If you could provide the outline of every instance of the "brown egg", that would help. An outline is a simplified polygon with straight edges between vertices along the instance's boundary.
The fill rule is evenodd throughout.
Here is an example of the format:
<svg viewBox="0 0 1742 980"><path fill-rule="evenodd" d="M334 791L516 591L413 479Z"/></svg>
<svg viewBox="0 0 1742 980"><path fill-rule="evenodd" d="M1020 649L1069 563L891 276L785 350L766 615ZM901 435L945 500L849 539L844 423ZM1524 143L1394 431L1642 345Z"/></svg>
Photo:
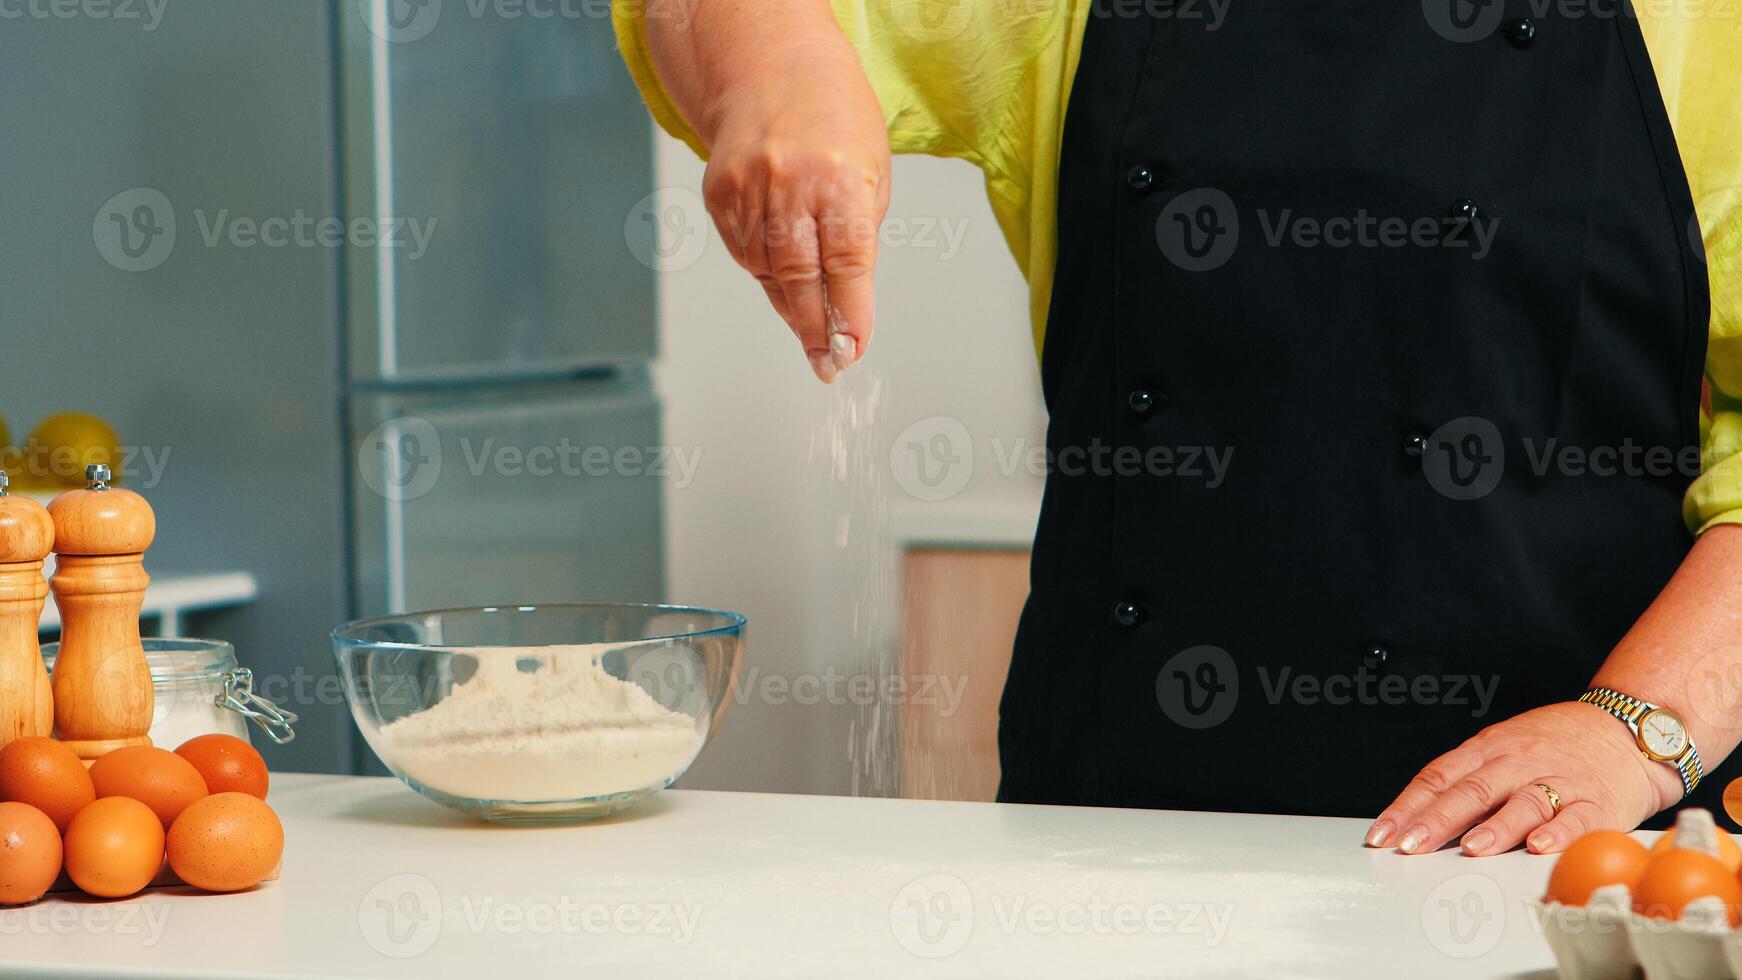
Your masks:
<svg viewBox="0 0 1742 980"><path fill-rule="evenodd" d="M22 802L0 802L0 906L29 903L41 898L59 875L62 863L61 835L51 819L38 809Z"/></svg>
<svg viewBox="0 0 1742 980"><path fill-rule="evenodd" d="M250 794L231 792L210 796L189 806L170 829L167 842L169 866L186 883L209 891L224 892L243 890L260 882L278 866L283 851L284 837L281 822L267 804Z"/></svg>
<svg viewBox="0 0 1742 980"><path fill-rule="evenodd" d="M1742 849L1733 836L1721 828L1716 828L1718 858L1735 874L1742 865ZM1672 828L1661 835L1651 848L1651 854L1654 859L1673 849L1676 835L1676 830Z"/></svg>
<svg viewBox="0 0 1742 980"><path fill-rule="evenodd" d="M71 822L64 839L64 857L67 874L80 889L95 897L120 898L135 894L149 884L162 868L165 834L157 815L145 804L132 798L116 796L98 799L80 811Z"/></svg>
<svg viewBox="0 0 1742 980"><path fill-rule="evenodd" d="M1584 906L1596 889L1614 884L1625 884L1631 893L1650 861L1650 854L1643 844L1623 832L1611 830L1587 833L1573 842L1559 858L1551 874L1545 896L1547 900L1567 905Z"/></svg>
<svg viewBox="0 0 1742 980"><path fill-rule="evenodd" d="M1639 914L1660 919L1679 919L1686 905L1695 899L1715 897L1724 902L1731 927L1738 925L1742 902L1742 886L1720 860L1693 850L1673 849L1651 861L1633 893L1634 910Z"/></svg>
<svg viewBox="0 0 1742 980"><path fill-rule="evenodd" d="M60 832L64 833L73 816L96 797L92 779L77 754L59 741L44 737L27 737L12 741L0 750L0 800L29 804L47 815Z"/></svg>
<svg viewBox="0 0 1742 980"><path fill-rule="evenodd" d="M166 830L188 805L209 794L203 778L192 763L170 751L149 746L129 746L106 753L91 766L90 774L98 798L119 796L132 798L146 804L158 817Z"/></svg>
<svg viewBox="0 0 1742 980"><path fill-rule="evenodd" d="M196 737L176 749L176 754L188 760L200 772L210 793L243 792L263 800L267 799L269 783L268 769L261 755L246 741L231 735L214 733Z"/></svg>

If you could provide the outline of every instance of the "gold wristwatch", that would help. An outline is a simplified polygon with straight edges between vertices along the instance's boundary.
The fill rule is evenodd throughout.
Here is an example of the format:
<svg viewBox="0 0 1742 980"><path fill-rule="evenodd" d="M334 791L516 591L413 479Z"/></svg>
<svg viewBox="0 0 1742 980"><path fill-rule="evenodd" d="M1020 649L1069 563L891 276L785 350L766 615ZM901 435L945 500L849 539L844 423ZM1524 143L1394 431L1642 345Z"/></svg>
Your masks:
<svg viewBox="0 0 1742 980"><path fill-rule="evenodd" d="M1634 735L1639 749L1650 759L1672 766L1678 773L1684 787L1684 796L1692 792L1703 778L1703 766L1682 719L1672 711L1637 699L1611 689L1598 687L1585 692L1578 700L1601 708L1627 724Z"/></svg>

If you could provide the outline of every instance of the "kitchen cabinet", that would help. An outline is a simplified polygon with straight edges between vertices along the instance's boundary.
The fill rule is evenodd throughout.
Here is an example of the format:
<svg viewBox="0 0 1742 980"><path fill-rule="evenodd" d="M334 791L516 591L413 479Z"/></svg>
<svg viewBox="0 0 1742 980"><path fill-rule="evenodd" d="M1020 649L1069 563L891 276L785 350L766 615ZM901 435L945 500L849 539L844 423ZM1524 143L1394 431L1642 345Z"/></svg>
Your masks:
<svg viewBox="0 0 1742 980"><path fill-rule="evenodd" d="M341 250L308 241L271 246L258 235L263 224L342 214L334 170L334 20L358 4L267 0L129 0L110 4L0 4L0 121L0 209L7 231L0 239L0 410L18 439L53 411L78 410L108 419L125 447L120 482L145 495L156 511L158 535L144 562L159 596L146 602L191 611L176 631L228 640L267 690L311 690L333 670L326 632L352 615L346 604L347 558L339 307ZM352 725L335 697L301 697L296 741L259 746L276 768L349 772L355 758ZM145 241L143 228L172 229L134 265L126 250Z"/></svg>
<svg viewBox="0 0 1742 980"><path fill-rule="evenodd" d="M899 551L903 582L899 615L902 628L897 672L908 695L900 707L900 796L910 799L992 802L999 784L998 711L1021 613L1029 591L1030 550L1040 503L1038 496L995 499L962 497L940 502L906 502L890 506L889 530Z"/></svg>
<svg viewBox="0 0 1742 980"><path fill-rule="evenodd" d="M1010 663L1017 626L1028 593L1030 555L1026 549L954 548L910 548L903 552L904 596L900 672L905 690L913 693L901 710L901 796L907 799L993 801L1001 774L997 740L999 703Z"/></svg>

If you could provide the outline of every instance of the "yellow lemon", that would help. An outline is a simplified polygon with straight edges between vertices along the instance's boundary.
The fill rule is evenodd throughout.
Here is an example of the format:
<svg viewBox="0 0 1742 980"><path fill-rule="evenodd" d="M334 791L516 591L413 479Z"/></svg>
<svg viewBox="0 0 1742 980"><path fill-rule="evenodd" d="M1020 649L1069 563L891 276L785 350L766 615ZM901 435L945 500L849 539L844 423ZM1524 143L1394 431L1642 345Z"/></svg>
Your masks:
<svg viewBox="0 0 1742 980"><path fill-rule="evenodd" d="M21 467L26 483L47 487L71 487L84 485L86 465L107 464L118 481L121 456L118 436L112 427L101 418L86 413L66 412L53 415L39 423L21 448L23 456Z"/></svg>

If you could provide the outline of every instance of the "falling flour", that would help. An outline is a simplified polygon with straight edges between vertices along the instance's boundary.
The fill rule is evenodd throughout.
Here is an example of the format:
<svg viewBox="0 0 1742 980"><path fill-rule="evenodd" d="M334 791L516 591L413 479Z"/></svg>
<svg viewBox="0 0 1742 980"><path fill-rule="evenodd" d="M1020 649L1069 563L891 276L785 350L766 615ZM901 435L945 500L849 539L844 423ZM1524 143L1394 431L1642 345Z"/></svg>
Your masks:
<svg viewBox="0 0 1742 980"><path fill-rule="evenodd" d="M887 691L900 674L897 658L899 639L893 626L900 621L899 554L888 531L888 457L882 416L889 392L887 380L870 368L846 373L822 427L812 436L811 453L825 462L833 488L833 544L838 554L829 571L840 583L827 590L833 605L819 612L839 628L841 647L828 650L834 664L846 666L854 678L865 678L872 690ZM851 793L857 796L895 796L901 793L900 708L889 696L857 700L846 737Z"/></svg>
<svg viewBox="0 0 1742 980"><path fill-rule="evenodd" d="M422 786L455 796L524 802L575 800L665 785L693 761L704 743L705 721L664 707L637 684L610 675L599 662L611 645L529 648L469 648L458 651L476 660L477 671L429 709L394 721L378 730L381 753Z"/></svg>

